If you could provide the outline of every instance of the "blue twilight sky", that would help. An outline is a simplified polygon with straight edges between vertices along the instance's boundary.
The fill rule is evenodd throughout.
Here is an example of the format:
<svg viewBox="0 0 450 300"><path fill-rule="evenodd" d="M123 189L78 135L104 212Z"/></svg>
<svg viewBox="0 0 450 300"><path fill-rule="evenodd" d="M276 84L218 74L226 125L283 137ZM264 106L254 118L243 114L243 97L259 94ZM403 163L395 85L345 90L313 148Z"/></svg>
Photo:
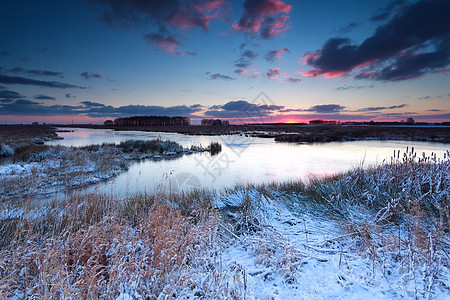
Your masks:
<svg viewBox="0 0 450 300"><path fill-rule="evenodd" d="M0 121L10 123L38 121L63 123L78 122L98 123L117 117L139 115L182 115L197 120L207 117L227 118L233 122L303 122L312 119L355 120L401 120L410 117L422 121L450 121L450 17L450 0L381 0L377 1L333 0L284 1L276 0L168 0L164 1L144 0L16 0L2 1L0 15Z"/></svg>

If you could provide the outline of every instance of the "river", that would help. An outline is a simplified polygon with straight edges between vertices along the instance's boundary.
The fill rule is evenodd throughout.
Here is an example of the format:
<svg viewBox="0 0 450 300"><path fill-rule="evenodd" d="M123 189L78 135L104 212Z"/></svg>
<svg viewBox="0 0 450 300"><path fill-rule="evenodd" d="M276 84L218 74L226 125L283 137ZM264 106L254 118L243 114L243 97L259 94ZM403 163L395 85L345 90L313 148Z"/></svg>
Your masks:
<svg viewBox="0 0 450 300"><path fill-rule="evenodd" d="M156 191L171 192L196 188L219 189L226 187L232 187L238 184L276 182L299 179L307 182L311 177L324 176L347 171L359 166L367 167L390 160L395 150L405 151L407 147L414 147L420 156L424 151L428 156L432 152L437 153L437 157L443 157L444 152L450 148L445 144L424 142L367 140L361 141L306 144L279 143L272 139L252 137L241 135L215 136L193 136L174 133L168 133L133 131L119 131L95 129L63 128L72 132L57 132L64 139L47 142L48 145L80 146L107 143L119 143L126 140L149 140L157 138L174 141L186 147L193 145L207 146L212 142L219 142L222 146L222 151L216 156L206 152L186 155L168 160L153 161L149 160L134 163L127 171L111 180L89 187L89 189L120 196L132 195L136 193L152 193Z"/></svg>

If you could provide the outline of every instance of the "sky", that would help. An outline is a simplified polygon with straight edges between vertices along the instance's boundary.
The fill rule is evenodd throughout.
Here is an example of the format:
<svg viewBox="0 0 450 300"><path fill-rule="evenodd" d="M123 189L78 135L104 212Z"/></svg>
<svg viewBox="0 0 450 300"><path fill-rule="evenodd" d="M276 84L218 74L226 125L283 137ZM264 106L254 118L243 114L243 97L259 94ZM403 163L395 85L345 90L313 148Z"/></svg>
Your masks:
<svg viewBox="0 0 450 300"><path fill-rule="evenodd" d="M0 123L101 123L108 119L140 115L190 116L194 125L204 118L228 119L231 123L276 122L307 122L313 119L348 121L400 121L412 117L417 121L436 122L450 121L450 0L384 0L370 1L348 0L313 0L297 1L265 0L39 0L2 1L0 15Z"/></svg>

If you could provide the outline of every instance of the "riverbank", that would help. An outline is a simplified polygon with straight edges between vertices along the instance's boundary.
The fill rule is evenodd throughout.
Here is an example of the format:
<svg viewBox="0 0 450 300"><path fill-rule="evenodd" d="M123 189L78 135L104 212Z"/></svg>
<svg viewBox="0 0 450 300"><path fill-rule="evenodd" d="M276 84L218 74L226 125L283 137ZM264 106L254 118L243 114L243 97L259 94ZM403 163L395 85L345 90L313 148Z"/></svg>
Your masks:
<svg viewBox="0 0 450 300"><path fill-rule="evenodd" d="M52 193L66 189L70 189L93 184L110 179L125 171L134 162L144 160L151 160L174 159L183 155L201 152L209 152L213 155L221 151L221 144L213 143L206 147L194 145L189 148L184 148L177 143L158 139L149 141L131 140L122 142L116 145L112 144L93 145L81 147L47 146L33 143L34 137L23 142L15 148L8 146L9 152L5 155L8 161L0 165L0 201L14 197L34 197L32 195Z"/></svg>
<svg viewBox="0 0 450 300"><path fill-rule="evenodd" d="M91 125L76 125L81 128L109 129L125 131L171 132L192 135L230 135L237 134L265 138L273 138L277 141L282 142L307 143L341 141L376 140L394 140L423 141L445 143L450 143L450 126L437 126L431 125L427 126L415 125L388 126L382 125L317 125L261 124L259 125L240 125L218 126L202 126L198 125L182 126L113 126Z"/></svg>
<svg viewBox="0 0 450 300"><path fill-rule="evenodd" d="M282 298L286 299L363 298L389 299L396 298L414 298L445 299L450 292L450 235L449 228L450 160L447 152L444 158L418 155L411 151L395 157L385 164L368 169L357 168L350 172L306 184L294 182L241 186L221 191L196 190L188 193L139 195L123 199L117 199L107 195L75 195L44 205L30 201L0 203L0 223L3 233L0 238L0 298L76 298L149 299L170 298L247 299Z"/></svg>

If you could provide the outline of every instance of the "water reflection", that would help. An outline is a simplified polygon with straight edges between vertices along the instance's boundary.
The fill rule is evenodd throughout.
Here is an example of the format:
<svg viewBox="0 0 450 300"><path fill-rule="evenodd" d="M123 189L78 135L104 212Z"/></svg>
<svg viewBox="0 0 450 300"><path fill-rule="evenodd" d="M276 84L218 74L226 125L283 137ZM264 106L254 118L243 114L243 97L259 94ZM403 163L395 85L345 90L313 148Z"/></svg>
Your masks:
<svg viewBox="0 0 450 300"><path fill-rule="evenodd" d="M119 143L128 139L143 140L149 140L157 138L172 140L186 147L193 145L208 145L212 142L219 142L222 146L222 151L217 155L212 156L208 153L197 153L180 157L174 160L167 160L155 161L148 160L135 163L127 171L110 181L98 185L94 188L101 192L113 193L123 196L139 193L152 193L157 190L167 192L186 190L197 187L214 189L233 186L237 184L256 183L301 179L306 181L312 176L325 176L349 170L360 165L367 166L382 163L384 159L389 160L395 149L405 150L407 146L413 146L420 155L422 151L428 154L435 152L441 158L448 145L435 143L400 141L373 141L339 142L320 144L300 144L278 143L270 139L248 137L243 135L221 136L191 136L174 133L164 133L129 131L119 131L92 129L80 129L74 128L72 132L62 132L58 134L65 139L47 143L52 145L81 146L105 143Z"/></svg>

